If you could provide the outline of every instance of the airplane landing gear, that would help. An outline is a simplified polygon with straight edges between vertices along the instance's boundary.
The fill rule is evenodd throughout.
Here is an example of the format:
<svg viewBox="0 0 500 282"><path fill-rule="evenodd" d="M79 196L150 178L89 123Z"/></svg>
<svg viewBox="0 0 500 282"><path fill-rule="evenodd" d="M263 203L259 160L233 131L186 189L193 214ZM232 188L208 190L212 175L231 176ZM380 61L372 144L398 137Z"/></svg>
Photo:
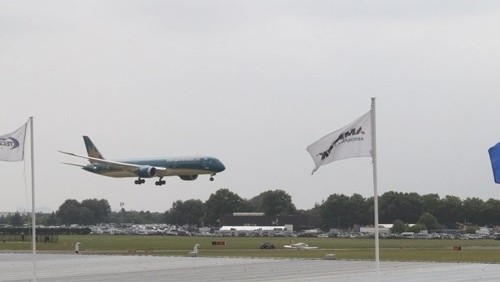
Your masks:
<svg viewBox="0 0 500 282"><path fill-rule="evenodd" d="M163 177L160 177L160 179L154 183L156 184L154 185L161 186L167 183L165 182L167 181L163 180Z"/></svg>
<svg viewBox="0 0 500 282"><path fill-rule="evenodd" d="M145 183L145 180L140 178L134 181L134 183L138 185Z"/></svg>
<svg viewBox="0 0 500 282"><path fill-rule="evenodd" d="M211 181L214 181L214 177L213 176L217 175L215 173L210 175L212 176L208 179Z"/></svg>

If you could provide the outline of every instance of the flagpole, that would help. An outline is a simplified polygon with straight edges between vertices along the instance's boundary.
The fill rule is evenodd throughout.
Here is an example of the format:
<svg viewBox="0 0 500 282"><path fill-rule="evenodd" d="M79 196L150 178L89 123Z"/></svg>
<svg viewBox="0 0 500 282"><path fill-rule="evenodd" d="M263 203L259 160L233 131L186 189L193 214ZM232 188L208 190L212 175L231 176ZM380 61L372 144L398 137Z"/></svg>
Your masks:
<svg viewBox="0 0 500 282"><path fill-rule="evenodd" d="M376 97L371 97L371 114L372 148L373 175L374 197L374 218L375 224L374 222L375 228L375 256L377 276L377 281L380 281L380 269L379 246L379 223L378 206L377 175L377 165L376 142L376 122L375 101Z"/></svg>
<svg viewBox="0 0 500 282"><path fill-rule="evenodd" d="M350 124L323 137L306 148L313 159L316 166L313 171L313 173L322 165L330 163L337 160L356 157L372 157L373 169L374 202L375 240L375 256L377 275L377 281L380 281L379 236L378 194L377 189L377 165L376 142L376 130L375 97L371 97L371 110ZM369 121L371 124L371 138L360 136L354 136L360 134L365 134L363 127L367 129Z"/></svg>
<svg viewBox="0 0 500 282"><path fill-rule="evenodd" d="M35 185L34 174L35 176L34 169L34 140L33 121L33 117L29 117L30 129L30 136L31 140L30 145L31 159L31 175L32 197L32 246L33 268L33 281L35 282L37 281L36 276L36 230L35 225L36 227L35 210Z"/></svg>

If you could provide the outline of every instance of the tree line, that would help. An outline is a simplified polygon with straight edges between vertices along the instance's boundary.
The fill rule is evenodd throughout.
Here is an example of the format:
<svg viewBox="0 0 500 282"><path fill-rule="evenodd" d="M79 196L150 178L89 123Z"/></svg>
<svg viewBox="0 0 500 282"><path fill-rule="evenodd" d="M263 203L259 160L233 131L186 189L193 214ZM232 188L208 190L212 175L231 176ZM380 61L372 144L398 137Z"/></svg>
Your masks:
<svg viewBox="0 0 500 282"><path fill-rule="evenodd" d="M102 223L134 223L138 224L155 223L165 223L175 225L184 225L217 227L219 219L224 215L236 212L262 212L269 216L279 216L306 214L319 217L321 224L320 228L327 230L331 228L348 229L356 225L364 226L373 224L373 197L366 198L358 194L348 196L341 194L332 194L325 200L308 210L298 210L293 203L290 195L283 190L268 190L250 199L245 199L227 189L219 189L204 202L197 199L175 201L169 209L162 213L145 211L127 211L123 208L118 212L112 212L107 200L89 199L79 202L73 199L66 200L57 211L49 214L37 214L37 223L43 225L92 225ZM416 193L406 193L390 191L379 196L379 223L394 223L400 225L419 223L419 229L455 228L459 225L495 226L500 225L500 201L494 199L484 200L477 198L467 198L463 200L455 196L448 195L442 198L437 194L420 195ZM0 217L0 224L8 224L16 226L29 223L29 215L22 215L16 213Z"/></svg>

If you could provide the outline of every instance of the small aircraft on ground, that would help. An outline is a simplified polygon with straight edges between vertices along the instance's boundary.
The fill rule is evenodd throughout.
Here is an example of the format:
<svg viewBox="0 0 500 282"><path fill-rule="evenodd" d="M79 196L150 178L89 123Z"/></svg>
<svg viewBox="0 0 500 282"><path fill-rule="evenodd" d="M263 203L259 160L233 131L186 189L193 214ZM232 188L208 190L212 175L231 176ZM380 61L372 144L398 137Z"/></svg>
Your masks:
<svg viewBox="0 0 500 282"><path fill-rule="evenodd" d="M307 250L312 249L316 249L319 247L314 247L310 246L307 244L302 242L296 243L294 243L291 239L290 244L291 245L284 245L284 248L291 249L300 249Z"/></svg>
<svg viewBox="0 0 500 282"><path fill-rule="evenodd" d="M135 184L142 184L146 181L142 178L148 178L159 177L159 180L154 183L158 186L164 185L166 183L162 178L166 176L178 176L183 180L193 180L197 179L198 175L206 174L210 175L210 181L213 181L216 174L225 170L225 167L221 161L216 158L207 156L191 156L164 158L157 158L118 160L106 160L98 150L88 136L83 136L88 155L86 156L76 154L62 151L58 152L77 157L87 159L90 163L86 165L82 165L71 163L65 163L65 164L77 166L87 171L98 174L111 177L137 177Z"/></svg>

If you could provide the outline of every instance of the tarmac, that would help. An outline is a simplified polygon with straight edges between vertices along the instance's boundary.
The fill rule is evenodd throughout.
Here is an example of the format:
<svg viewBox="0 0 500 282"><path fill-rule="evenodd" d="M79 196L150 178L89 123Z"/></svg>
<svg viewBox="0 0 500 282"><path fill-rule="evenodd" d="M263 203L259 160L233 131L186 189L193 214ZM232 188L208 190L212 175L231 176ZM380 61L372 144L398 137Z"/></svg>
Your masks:
<svg viewBox="0 0 500 282"><path fill-rule="evenodd" d="M460 263L404 262L380 262L380 271L378 276L375 262L371 261L285 259L235 258L187 257L135 256L99 255L48 254L36 254L36 281L209 281L361 281L478 281L500 281L500 264ZM32 255L23 253L0 253L0 281L33 281L34 266Z"/></svg>

